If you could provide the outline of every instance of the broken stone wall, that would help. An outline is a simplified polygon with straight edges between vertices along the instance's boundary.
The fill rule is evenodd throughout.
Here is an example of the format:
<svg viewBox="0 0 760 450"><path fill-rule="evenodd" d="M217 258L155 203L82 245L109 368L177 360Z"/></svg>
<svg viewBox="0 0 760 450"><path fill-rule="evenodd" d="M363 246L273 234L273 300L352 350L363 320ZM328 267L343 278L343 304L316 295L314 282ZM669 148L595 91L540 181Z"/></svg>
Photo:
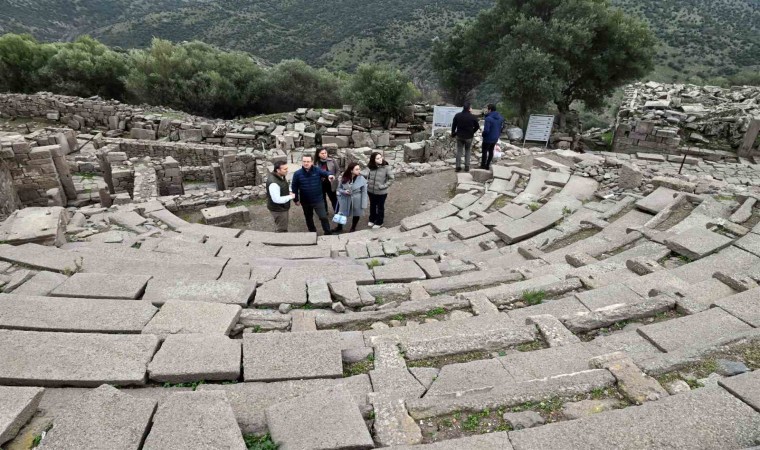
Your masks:
<svg viewBox="0 0 760 450"><path fill-rule="evenodd" d="M164 159L168 157L172 157L182 166L211 166L211 164L218 161L223 156L227 154L235 154L236 150L225 147L197 144L156 141L141 141L125 139L104 139L106 144L119 144L119 151L124 152L128 158L139 157L137 158L149 157L152 159Z"/></svg>
<svg viewBox="0 0 760 450"><path fill-rule="evenodd" d="M54 158L60 151L60 146L54 145L38 147L22 139L15 141L3 141L1 152L9 163L8 166L18 198L22 207L35 206L64 206L66 202L66 194L59 178Z"/></svg>
<svg viewBox="0 0 760 450"><path fill-rule="evenodd" d="M185 166L181 168L183 182L202 182L211 183L215 181L213 167L209 166Z"/></svg>
<svg viewBox="0 0 760 450"><path fill-rule="evenodd" d="M159 194L163 196L166 195L180 195L184 194L183 181L183 175L180 169L179 163L172 157L167 157L162 161L154 162L154 166L158 184Z"/></svg>
<svg viewBox="0 0 760 450"><path fill-rule="evenodd" d="M681 140L678 136L678 129L670 127L657 127L654 122L644 120L634 123L624 123L617 127L613 140L614 151L622 153L635 153L640 152L666 154L678 154Z"/></svg>
<svg viewBox="0 0 760 450"><path fill-rule="evenodd" d="M254 155L249 153L238 153L240 154L226 155L220 159L220 163L225 189L231 189L236 187L251 186L256 186L259 182L256 169L257 163Z"/></svg>
<svg viewBox="0 0 760 450"><path fill-rule="evenodd" d="M4 220L14 211L20 208L21 203L18 197L10 170L10 166L11 162L6 160L0 154L0 221Z"/></svg>
<svg viewBox="0 0 760 450"><path fill-rule="evenodd" d="M138 164L134 169L134 185L132 198L135 203L147 202L158 197L159 193L157 174L155 169L152 165L146 164Z"/></svg>

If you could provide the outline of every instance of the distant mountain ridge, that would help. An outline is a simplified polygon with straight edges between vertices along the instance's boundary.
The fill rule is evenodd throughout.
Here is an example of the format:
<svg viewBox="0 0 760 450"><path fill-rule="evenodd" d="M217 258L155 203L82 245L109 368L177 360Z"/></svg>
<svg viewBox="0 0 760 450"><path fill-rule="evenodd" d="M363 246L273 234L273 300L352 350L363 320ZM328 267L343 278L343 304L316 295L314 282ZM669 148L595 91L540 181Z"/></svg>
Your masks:
<svg viewBox="0 0 760 450"><path fill-rule="evenodd" d="M127 48L147 46L153 36L177 41L198 39L224 48L246 51L272 63L294 58L302 59L312 65L338 70L352 70L361 62L388 61L397 64L416 77L427 80L431 74L429 59L432 38L443 37L456 22L475 15L493 4L492 0L389 0L371 2L355 0L324 1L304 0L229 0L222 2L203 0L75 0L66 3L55 0L6 0L7 5L0 13L0 32L28 32L42 40L70 40L81 34L88 34L109 45ZM742 68L757 68L760 60L760 0L612 0L615 5L648 21L663 43L658 59L658 69L653 78L668 81L698 76L705 78L728 74Z"/></svg>

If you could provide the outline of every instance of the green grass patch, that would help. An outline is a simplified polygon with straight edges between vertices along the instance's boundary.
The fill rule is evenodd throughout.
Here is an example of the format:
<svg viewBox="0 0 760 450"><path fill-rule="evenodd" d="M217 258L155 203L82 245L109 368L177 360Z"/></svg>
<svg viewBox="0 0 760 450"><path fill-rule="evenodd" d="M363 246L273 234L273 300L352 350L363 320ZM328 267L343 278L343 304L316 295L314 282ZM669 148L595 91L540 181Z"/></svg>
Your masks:
<svg viewBox="0 0 760 450"><path fill-rule="evenodd" d="M528 343L521 344L516 346L515 349L521 352L527 352L539 350L547 348L545 344L542 340L535 340ZM504 356L503 354L499 356Z"/></svg>
<svg viewBox="0 0 760 450"><path fill-rule="evenodd" d="M257 205L261 205L265 203L266 199L253 199L251 200L240 200L227 203L226 206L228 208L234 208L239 206L243 206L247 208Z"/></svg>
<svg viewBox="0 0 760 450"><path fill-rule="evenodd" d="M490 359L491 357L490 352L472 352L455 355L437 357L418 360L411 360L407 361L407 367L431 367L440 368L446 365L460 363L469 362L479 360Z"/></svg>
<svg viewBox="0 0 760 450"><path fill-rule="evenodd" d="M406 320L406 316L402 314L398 314L391 317L391 320L394 320L402 322Z"/></svg>
<svg viewBox="0 0 760 450"><path fill-rule="evenodd" d="M425 314L428 317L434 317L446 314L446 310L443 308L440 307L432 309Z"/></svg>
<svg viewBox="0 0 760 450"><path fill-rule="evenodd" d="M165 382L162 386L162 387L167 388L179 387L186 388L191 388L194 392L197 388L197 387L205 383L204 379L199 381L179 383L175 383Z"/></svg>
<svg viewBox="0 0 760 450"><path fill-rule="evenodd" d="M243 436L244 441L246 446L248 450L277 450L278 446L274 442L269 434L263 435L264 436L249 434Z"/></svg>
<svg viewBox="0 0 760 450"><path fill-rule="evenodd" d="M522 293L521 299L526 305L533 306L540 304L546 299L547 295L545 291L541 290L529 290Z"/></svg>
<svg viewBox="0 0 760 450"><path fill-rule="evenodd" d="M609 149L612 145L613 137L613 132L611 131L607 131L601 135L601 139L605 142L606 145Z"/></svg>
<svg viewBox="0 0 760 450"><path fill-rule="evenodd" d="M382 265L382 264L379 260L375 259L373 259L366 263L368 267L370 270L374 268L375 267Z"/></svg>
<svg viewBox="0 0 760 450"><path fill-rule="evenodd" d="M92 180L96 175L95 173L91 172L80 172L82 173L77 173L72 175L77 176L83 179L84 180Z"/></svg>
<svg viewBox="0 0 760 450"><path fill-rule="evenodd" d="M539 203L533 202L528 205L530 210L533 212L537 211L541 206Z"/></svg>
<svg viewBox="0 0 760 450"><path fill-rule="evenodd" d="M507 196L501 195L492 203L491 209L498 210L499 210L504 207L509 203L509 199Z"/></svg>
<svg viewBox="0 0 760 450"><path fill-rule="evenodd" d="M374 355L372 354L363 360L357 362L351 363L343 363L343 376L348 377L363 374L367 374L374 369Z"/></svg>

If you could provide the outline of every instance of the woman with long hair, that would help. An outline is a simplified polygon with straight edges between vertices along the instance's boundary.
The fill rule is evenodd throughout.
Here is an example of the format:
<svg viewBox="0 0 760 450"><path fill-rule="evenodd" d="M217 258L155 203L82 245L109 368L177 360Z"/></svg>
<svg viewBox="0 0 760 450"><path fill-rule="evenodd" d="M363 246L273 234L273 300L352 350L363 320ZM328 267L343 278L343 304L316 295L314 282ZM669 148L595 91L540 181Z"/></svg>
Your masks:
<svg viewBox="0 0 760 450"><path fill-rule="evenodd" d="M352 218L351 232L355 231L356 227L368 204L367 180L361 174L361 168L356 162L352 162L347 167L342 176L337 190L340 214L344 215ZM338 225L336 231L342 231L342 225Z"/></svg>
<svg viewBox="0 0 760 450"><path fill-rule="evenodd" d="M395 178L393 170L380 152L373 152L370 157L366 174L368 182L368 191L370 210L368 225L374 229L382 228L384 222L385 204L389 189Z"/></svg>

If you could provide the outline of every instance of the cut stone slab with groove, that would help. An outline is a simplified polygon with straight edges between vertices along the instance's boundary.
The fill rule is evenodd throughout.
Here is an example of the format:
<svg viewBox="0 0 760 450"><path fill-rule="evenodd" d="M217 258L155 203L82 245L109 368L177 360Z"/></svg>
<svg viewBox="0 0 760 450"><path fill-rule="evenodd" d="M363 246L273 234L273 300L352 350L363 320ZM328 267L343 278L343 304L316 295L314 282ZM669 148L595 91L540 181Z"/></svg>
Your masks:
<svg viewBox="0 0 760 450"><path fill-rule="evenodd" d="M205 334L219 334L228 335L236 323L241 313L241 307L237 305L217 304L213 303L170 300L164 304L160 310L141 332L145 334L155 334L162 338L171 334L190 334L194 333Z"/></svg>
<svg viewBox="0 0 760 450"><path fill-rule="evenodd" d="M202 448L234 450L246 450L246 446L229 402L223 392L204 391L200 392L182 392L173 394L161 402L155 414L152 427L142 450L181 450L199 447L202 442Z"/></svg>
<svg viewBox="0 0 760 450"><path fill-rule="evenodd" d="M125 299L130 300L139 298L143 294L146 285L151 277L147 275L124 275L89 273L75 273L61 285L52 291L51 295L57 297L71 297L105 299Z"/></svg>
<svg viewBox="0 0 760 450"><path fill-rule="evenodd" d="M692 260L697 260L716 252L730 245L734 241L730 238L701 227L694 227L686 231L665 240L665 244L673 251Z"/></svg>
<svg viewBox="0 0 760 450"><path fill-rule="evenodd" d="M256 281L201 280L181 279L151 279L148 284L142 299L156 305L162 305L170 300L221 303L247 306L250 300L254 295L256 288Z"/></svg>
<svg viewBox="0 0 760 450"><path fill-rule="evenodd" d="M401 224L402 230L410 230L428 225L433 222L458 213L460 209L450 203L446 203L419 214L402 219Z"/></svg>
<svg viewBox="0 0 760 450"><path fill-rule="evenodd" d="M646 325L637 329L639 333L664 352L670 352L689 347L695 348L706 347L727 337L751 330L750 326L719 308L713 308L704 312L672 320Z"/></svg>
<svg viewBox="0 0 760 450"><path fill-rule="evenodd" d="M513 378L500 362L496 358L464 363L446 365L442 368L425 395L427 397L445 395L463 395L486 392L496 386L514 382Z"/></svg>
<svg viewBox="0 0 760 450"><path fill-rule="evenodd" d="M541 427L511 432L510 438L515 450L541 449L546 450L565 450L569 448L606 448L638 450L644 448L694 449L745 448L756 444L760 438L760 414L724 390L704 388L666 398L656 402L649 402L641 406L612 411L577 420L548 424Z"/></svg>
<svg viewBox="0 0 760 450"><path fill-rule="evenodd" d="M466 449L489 450L514 450L509 440L507 432L496 432L494 433L484 434L448 440L427 444L408 446L407 445L401 446L390 447L389 450L461 450Z"/></svg>
<svg viewBox="0 0 760 450"><path fill-rule="evenodd" d="M307 289L306 282L301 279L291 279L283 277L265 283L257 289L256 295L254 301L254 305L258 307L277 307L281 304L285 303L293 305L303 305L307 303Z"/></svg>
<svg viewBox="0 0 760 450"><path fill-rule="evenodd" d="M514 377L515 381L527 381L540 378L578 372L588 369L588 361L594 356L582 343L527 352L512 353L498 358L508 372Z"/></svg>
<svg viewBox="0 0 760 450"><path fill-rule="evenodd" d="M760 328L760 288L757 288L715 301L713 304L723 309L732 315L738 318L756 328Z"/></svg>
<svg viewBox="0 0 760 450"><path fill-rule="evenodd" d="M760 234L756 234L756 232L752 232L747 234L735 242L734 245L756 256L760 256Z"/></svg>
<svg viewBox="0 0 760 450"><path fill-rule="evenodd" d="M90 449L96 450L117 449L131 449L138 450L147 432L157 404L156 399L138 398L108 385L103 385L84 394L79 401L71 402L66 414L61 414L55 418L53 428L48 432L39 448L47 450Z"/></svg>
<svg viewBox="0 0 760 450"><path fill-rule="evenodd" d="M428 279L440 278L442 275L435 260L429 259L417 259L415 261L420 268L424 271Z"/></svg>
<svg viewBox="0 0 760 450"><path fill-rule="evenodd" d="M360 412L347 389L340 385L335 387L310 393L300 397L271 406L266 410L267 422L271 437L280 450L319 449L352 449L361 450L374 448L374 443Z"/></svg>
<svg viewBox="0 0 760 450"><path fill-rule="evenodd" d="M19 295L42 296L46 296L69 278L63 274L46 271L41 271L35 275L29 280L17 288L13 290L13 293Z"/></svg>
<svg viewBox="0 0 760 450"><path fill-rule="evenodd" d="M2 294L0 298L0 328L21 330L40 331L107 333L139 333L159 310L155 307L141 302L128 302L117 300L100 300L96 301L88 299L39 297L14 294Z"/></svg>
<svg viewBox="0 0 760 450"><path fill-rule="evenodd" d="M592 311L618 304L635 304L640 303L646 299L634 291L624 284L612 284L600 288L576 294L576 298L585 306Z"/></svg>
<svg viewBox="0 0 760 450"><path fill-rule="evenodd" d="M14 246L5 244L0 244L0 260L22 265L35 269L47 270L61 273L70 271L74 272L81 261L81 255L54 247L49 247L31 243L18 246Z"/></svg>
<svg viewBox="0 0 760 450"><path fill-rule="evenodd" d="M0 330L0 375L0 383L10 385L63 386L95 387L105 383L113 385L144 385L146 380L146 370L148 364L159 345L159 341L155 336L64 333Z"/></svg>
<svg viewBox="0 0 760 450"><path fill-rule="evenodd" d="M418 280L425 280L427 277L420 267L413 261L403 261L401 262L396 262L386 265L373 268L374 277L377 282L394 283L406 283Z"/></svg>
<svg viewBox="0 0 760 450"><path fill-rule="evenodd" d="M336 330L296 333L253 333L245 334L243 338L243 357L244 377L245 381L274 381L294 379L327 378L334 378L341 377L343 373L340 333Z"/></svg>
<svg viewBox="0 0 760 450"><path fill-rule="evenodd" d="M371 370L369 373L373 388L373 391L395 396L406 399L411 399L420 398L425 392L425 388L409 371L405 366L401 368L384 368Z"/></svg>
<svg viewBox="0 0 760 450"><path fill-rule="evenodd" d="M0 386L0 445L14 438L21 429L36 413L44 392L44 388L30 387L6 387Z"/></svg>
<svg viewBox="0 0 760 450"><path fill-rule="evenodd" d="M488 233L490 230L478 221L472 221L470 222L466 222L463 224L457 225L451 228L450 230L452 234L460 239L468 239L482 235Z"/></svg>
<svg viewBox="0 0 760 450"><path fill-rule="evenodd" d="M175 383L190 382L203 380L214 381L238 380L241 370L241 341L232 339L223 335L185 334L167 336L163 344L152 360L148 367L149 378L154 381Z"/></svg>
<svg viewBox="0 0 760 450"><path fill-rule="evenodd" d="M745 373L740 375L724 378L718 381L718 384L749 405L760 413L760 369L755 371Z"/></svg>
<svg viewBox="0 0 760 450"><path fill-rule="evenodd" d="M341 384L349 391L354 402L363 414L368 414L371 409L368 403L367 394L373 391L368 375L362 374L346 378L330 379L293 380L288 381L267 383L259 382L250 382L225 385L215 384L203 384L198 387L199 391L223 391L229 400L242 431L246 434L263 434L267 432L267 425L265 411L268 407L317 391L330 388Z"/></svg>

